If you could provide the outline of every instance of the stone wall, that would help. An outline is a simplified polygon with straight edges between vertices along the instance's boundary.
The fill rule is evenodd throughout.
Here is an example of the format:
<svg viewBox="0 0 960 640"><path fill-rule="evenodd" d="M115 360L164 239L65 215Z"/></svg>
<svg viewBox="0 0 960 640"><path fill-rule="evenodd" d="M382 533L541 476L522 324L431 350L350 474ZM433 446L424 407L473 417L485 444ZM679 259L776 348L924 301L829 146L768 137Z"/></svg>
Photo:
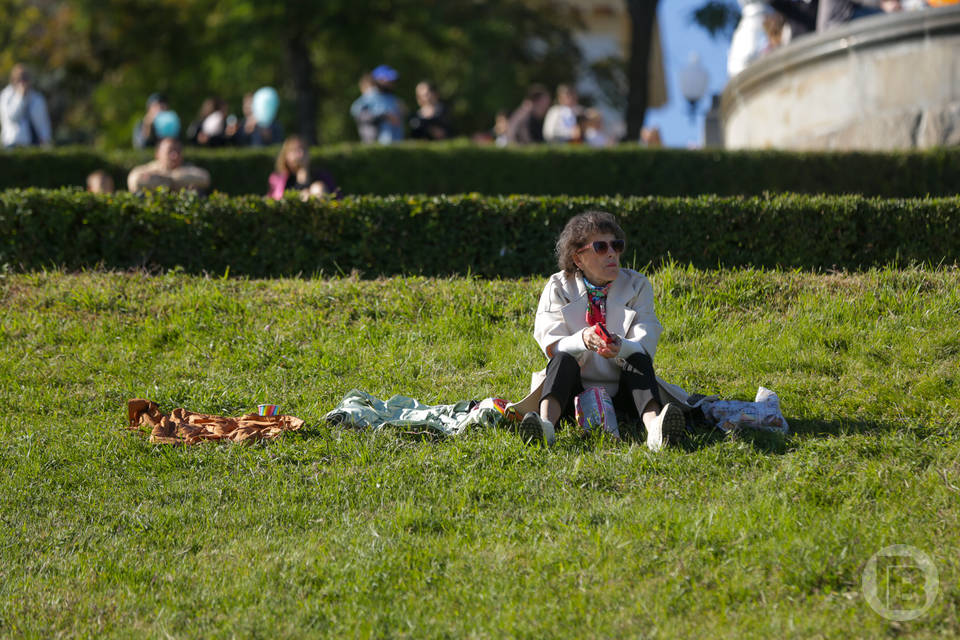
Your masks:
<svg viewBox="0 0 960 640"><path fill-rule="evenodd" d="M824 33L802 37L752 64L728 83L722 98L722 116L726 148L775 148L805 150L888 150L960 145L960 5L942 8L867 17Z"/></svg>

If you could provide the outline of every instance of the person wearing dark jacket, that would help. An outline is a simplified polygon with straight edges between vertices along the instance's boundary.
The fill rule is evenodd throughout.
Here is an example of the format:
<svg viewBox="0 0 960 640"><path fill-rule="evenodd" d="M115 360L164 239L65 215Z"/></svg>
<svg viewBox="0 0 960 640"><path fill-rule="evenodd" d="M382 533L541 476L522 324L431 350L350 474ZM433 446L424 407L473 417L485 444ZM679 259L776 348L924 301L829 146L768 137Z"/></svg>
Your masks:
<svg viewBox="0 0 960 640"><path fill-rule="evenodd" d="M418 109L409 121L411 137L415 139L440 140L449 138L452 132L447 117L446 109L439 99L435 87L429 81L422 81L417 84L415 91Z"/></svg>
<svg viewBox="0 0 960 640"><path fill-rule="evenodd" d="M817 16L817 31L824 31L841 25L855 19L885 12L895 12L901 9L900 0L861 0L857 1L849 0L820 0Z"/></svg>
<svg viewBox="0 0 960 640"><path fill-rule="evenodd" d="M526 98L510 117L507 127L506 139L508 144L521 144L540 143L544 142L543 131L543 125L546 114L551 105L551 95L543 85L532 85L529 89Z"/></svg>
<svg viewBox="0 0 960 640"><path fill-rule="evenodd" d="M816 31L817 23L818 0L770 0L769 4L772 9L783 15L789 25L792 38Z"/></svg>

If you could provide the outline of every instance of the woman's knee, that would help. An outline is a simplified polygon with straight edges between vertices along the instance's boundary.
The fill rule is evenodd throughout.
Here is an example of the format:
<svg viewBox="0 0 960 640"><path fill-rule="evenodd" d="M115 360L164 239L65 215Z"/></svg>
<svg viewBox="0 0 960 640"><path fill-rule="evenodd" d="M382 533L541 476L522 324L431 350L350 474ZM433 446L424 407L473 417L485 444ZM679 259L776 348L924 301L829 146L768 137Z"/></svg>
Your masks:
<svg viewBox="0 0 960 640"><path fill-rule="evenodd" d="M653 370L653 362L651 357L644 352L635 352L626 359L627 362L637 369L644 370Z"/></svg>
<svg viewBox="0 0 960 640"><path fill-rule="evenodd" d="M550 360L549 362L553 364L555 360L557 363L570 364L578 364L576 357L567 352L561 351L557 351Z"/></svg>
<svg viewBox="0 0 960 640"><path fill-rule="evenodd" d="M572 389L580 384L581 376L580 366L578 360L573 356L567 353L560 352L551 357L546 369L545 388L544 395L548 395L551 391L563 389Z"/></svg>
<svg viewBox="0 0 960 640"><path fill-rule="evenodd" d="M560 372L576 373L579 374L580 366L575 356L565 352L556 352L550 360L547 367L548 371L553 370Z"/></svg>

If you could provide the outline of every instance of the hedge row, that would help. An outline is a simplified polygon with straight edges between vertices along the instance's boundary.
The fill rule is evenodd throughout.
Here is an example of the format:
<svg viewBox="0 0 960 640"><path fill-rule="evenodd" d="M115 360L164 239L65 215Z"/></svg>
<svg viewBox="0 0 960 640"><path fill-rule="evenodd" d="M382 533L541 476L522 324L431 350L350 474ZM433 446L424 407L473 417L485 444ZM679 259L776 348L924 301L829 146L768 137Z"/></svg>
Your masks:
<svg viewBox="0 0 960 640"><path fill-rule="evenodd" d="M875 265L916 262L955 263L960 252L960 198L904 200L788 195L775 197L605 198L449 196L349 197L339 201L270 200L261 197L195 196L157 192L143 196L127 194L101 196L65 189L0 191L0 265L16 270L33 270L48 267L183 268L188 271L269 276L360 271L366 277L402 273L431 275L468 274L511 277L546 274L556 270L551 250L561 228L570 215L593 208L615 212L629 237L624 263L642 268L669 259L701 267L742 266L856 269Z"/></svg>
<svg viewBox="0 0 960 640"><path fill-rule="evenodd" d="M509 149L454 143L446 144L405 144L388 147L349 145L314 150L315 163L331 170L346 194L362 195L475 193L492 194L585 195L589 196L634 195L689 196L704 194L727 195L760 195L766 192L845 194L885 197L953 196L960 192L960 149L943 149L921 152L873 153L800 153L765 151L725 151L650 150L630 145L602 150L574 147L544 147ZM126 185L126 175L133 166L149 160L150 152L136 151L101 153L86 149L0 151L0 188L53 188L83 184L87 174L100 167L111 172L119 186ZM208 169L212 175L214 189L231 195L264 194L277 151L273 149L186 150L187 159Z"/></svg>

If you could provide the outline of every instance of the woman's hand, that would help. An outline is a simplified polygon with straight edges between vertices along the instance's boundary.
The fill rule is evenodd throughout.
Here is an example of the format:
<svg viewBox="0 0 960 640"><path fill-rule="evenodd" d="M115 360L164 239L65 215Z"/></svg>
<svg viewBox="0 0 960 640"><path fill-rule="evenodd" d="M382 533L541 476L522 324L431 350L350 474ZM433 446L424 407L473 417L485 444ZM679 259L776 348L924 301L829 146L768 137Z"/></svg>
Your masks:
<svg viewBox="0 0 960 640"><path fill-rule="evenodd" d="M621 341L619 336L614 336L614 341L608 344L597 331L595 325L584 330L583 335L583 341L588 350L596 352L603 357L608 359L617 357L620 351Z"/></svg>

